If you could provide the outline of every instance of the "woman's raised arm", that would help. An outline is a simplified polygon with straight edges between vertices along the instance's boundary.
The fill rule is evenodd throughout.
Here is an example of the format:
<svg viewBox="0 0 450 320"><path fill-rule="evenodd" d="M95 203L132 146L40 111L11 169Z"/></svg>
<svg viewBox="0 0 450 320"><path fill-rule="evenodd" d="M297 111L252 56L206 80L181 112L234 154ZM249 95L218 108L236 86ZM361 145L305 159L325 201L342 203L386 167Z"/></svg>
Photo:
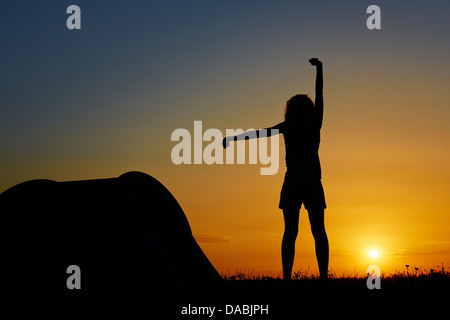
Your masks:
<svg viewBox="0 0 450 320"><path fill-rule="evenodd" d="M316 75L315 98L315 109L314 120L315 121L319 128L321 128L323 119L323 104L324 106L323 99L323 71L322 62L316 58L313 58L309 60L309 61L312 65L316 67Z"/></svg>
<svg viewBox="0 0 450 320"><path fill-rule="evenodd" d="M282 122L274 126L258 130L248 131L238 135L234 136L225 137L222 143L224 148L228 148L230 140L231 141L236 141L253 139L263 137L269 137L283 132L284 128L284 122ZM261 130L264 130L262 136L261 134Z"/></svg>

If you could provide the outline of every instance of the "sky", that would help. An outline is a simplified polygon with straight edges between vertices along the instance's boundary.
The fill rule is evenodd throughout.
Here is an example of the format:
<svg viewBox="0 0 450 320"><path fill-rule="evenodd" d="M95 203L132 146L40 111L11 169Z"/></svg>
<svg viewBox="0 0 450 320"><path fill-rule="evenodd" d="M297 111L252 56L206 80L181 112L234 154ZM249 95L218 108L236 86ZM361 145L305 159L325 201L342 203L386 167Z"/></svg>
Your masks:
<svg viewBox="0 0 450 320"><path fill-rule="evenodd" d="M368 264L378 264L382 272L404 271L406 264L426 269L450 265L450 167L450 92L448 88L450 77L449 1L163 1L18 1L0 3L0 38L2 42L0 67L0 193L23 181L41 178L63 181L116 177L128 171L142 171L155 177L169 189L183 208L199 245L219 272L229 274L239 270L246 273L279 275L281 271L281 243L283 220L278 201L285 170L283 140L279 136L280 169L276 175L260 175L261 164L173 164L170 151L178 143L170 140L172 132L180 127L194 133L194 121L202 121L203 129L216 128L225 134L226 129L264 128L282 121L286 100L298 93L314 94L314 70L308 63L308 58L317 57L323 61L325 110L320 153L327 206L326 226L330 243L330 269L339 274L365 273ZM317 272L313 243L306 211L302 207L294 270ZM375 3L381 8L381 30L368 30L366 7ZM68 30L66 8L73 3L81 8L81 30ZM372 249L378 250L379 256L372 259L367 253Z"/></svg>

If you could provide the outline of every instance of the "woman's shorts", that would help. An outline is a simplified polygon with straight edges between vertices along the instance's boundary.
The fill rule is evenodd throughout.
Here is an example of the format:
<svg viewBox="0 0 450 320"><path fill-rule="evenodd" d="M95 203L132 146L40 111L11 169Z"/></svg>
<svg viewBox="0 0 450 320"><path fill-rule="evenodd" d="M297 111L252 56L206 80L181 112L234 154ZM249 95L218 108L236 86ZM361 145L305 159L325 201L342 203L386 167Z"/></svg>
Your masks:
<svg viewBox="0 0 450 320"><path fill-rule="evenodd" d="M303 203L306 210L322 210L326 208L326 205L323 187L320 179L317 179L306 177L300 173L293 171L294 172L286 171L285 177L280 196L279 208L283 210L287 209L300 210L302 203Z"/></svg>

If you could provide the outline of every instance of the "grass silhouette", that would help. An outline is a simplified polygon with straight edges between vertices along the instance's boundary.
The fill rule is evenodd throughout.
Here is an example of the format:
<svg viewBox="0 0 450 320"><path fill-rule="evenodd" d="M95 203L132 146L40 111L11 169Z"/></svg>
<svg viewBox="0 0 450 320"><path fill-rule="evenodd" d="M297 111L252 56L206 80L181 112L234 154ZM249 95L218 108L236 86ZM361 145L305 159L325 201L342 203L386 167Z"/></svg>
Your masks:
<svg viewBox="0 0 450 320"><path fill-rule="evenodd" d="M410 265L405 265L405 271L395 271L394 273L388 274L384 272L382 274L382 279L425 279L438 278L445 279L450 278L450 267L447 267L448 271L447 272L446 268L442 262L441 265L437 265L436 269L432 268L428 269L421 267L410 267ZM221 274L222 279L227 281L244 280L282 280L281 272L274 276L272 275L254 274L253 270L249 269L246 271L237 268L234 274L229 273L229 270L227 274ZM293 272L292 279L295 280L310 280L319 279L319 273L310 273L309 268L305 270L300 269ZM335 271L331 270L329 272L329 279L367 279L368 274L361 275L357 273L350 275L344 272L339 276Z"/></svg>
<svg viewBox="0 0 450 320"><path fill-rule="evenodd" d="M422 301L430 302L434 304L438 301L447 301L450 297L450 269L443 265L428 269L407 265L404 270L389 274L382 274L381 281L381 289L368 289L366 285L367 275L356 275L330 273L330 278L326 281L320 280L318 274L310 273L308 269L295 271L291 281L282 281L281 274L271 275L256 274L251 270L244 271L240 270L222 276L222 281L200 284L194 281L187 286L174 290L162 292L151 287L139 292L133 291L119 291L115 290L92 294L88 292L72 292L63 303L72 306L76 303L87 302L109 306L117 304L137 306L144 305L153 313L164 314L167 319L187 319L180 314L182 308L188 306L208 306L223 310L226 305L258 305L269 306L271 317L255 315L252 319L287 319L299 317L319 302L327 301L336 306L342 306L344 311L356 306L365 306L369 303L391 300L395 301L402 300L397 306L404 306L403 301L415 300L419 302L416 306L425 306ZM415 314L415 305L405 311ZM439 305L446 306L446 302ZM230 315L226 318L234 319Z"/></svg>
<svg viewBox="0 0 450 320"><path fill-rule="evenodd" d="M406 265L404 271L397 271L391 274L381 273L381 289L368 289L366 283L368 275L358 274L351 275L344 273L340 275L333 271L329 272L329 278L327 282L320 281L318 274L310 273L308 269L295 271L290 282L282 281L281 274L275 275L254 274L251 270L246 271L237 270L232 274L221 275L224 280L218 294L227 297L233 296L238 300L252 298L256 301L277 301L322 297L332 299L353 299L357 300L374 299L405 299L450 298L450 269L442 264L434 268L411 267Z"/></svg>

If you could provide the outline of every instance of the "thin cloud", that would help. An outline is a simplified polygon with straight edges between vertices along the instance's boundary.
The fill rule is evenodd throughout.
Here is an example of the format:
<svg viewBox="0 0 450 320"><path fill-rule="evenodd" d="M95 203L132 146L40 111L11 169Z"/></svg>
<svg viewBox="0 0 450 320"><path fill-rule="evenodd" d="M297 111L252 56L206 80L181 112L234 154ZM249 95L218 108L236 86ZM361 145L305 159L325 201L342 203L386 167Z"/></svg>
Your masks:
<svg viewBox="0 0 450 320"><path fill-rule="evenodd" d="M427 243L425 244L438 245L446 245L450 244L450 241L428 241L424 243Z"/></svg>
<svg viewBox="0 0 450 320"><path fill-rule="evenodd" d="M194 234L194 237L198 243L218 243L216 244L228 243L231 241L224 236L216 233L196 233L198 234Z"/></svg>
<svg viewBox="0 0 450 320"><path fill-rule="evenodd" d="M397 257L405 257L410 255L412 251L410 250L401 249L394 251L390 252L386 252L383 254Z"/></svg>

